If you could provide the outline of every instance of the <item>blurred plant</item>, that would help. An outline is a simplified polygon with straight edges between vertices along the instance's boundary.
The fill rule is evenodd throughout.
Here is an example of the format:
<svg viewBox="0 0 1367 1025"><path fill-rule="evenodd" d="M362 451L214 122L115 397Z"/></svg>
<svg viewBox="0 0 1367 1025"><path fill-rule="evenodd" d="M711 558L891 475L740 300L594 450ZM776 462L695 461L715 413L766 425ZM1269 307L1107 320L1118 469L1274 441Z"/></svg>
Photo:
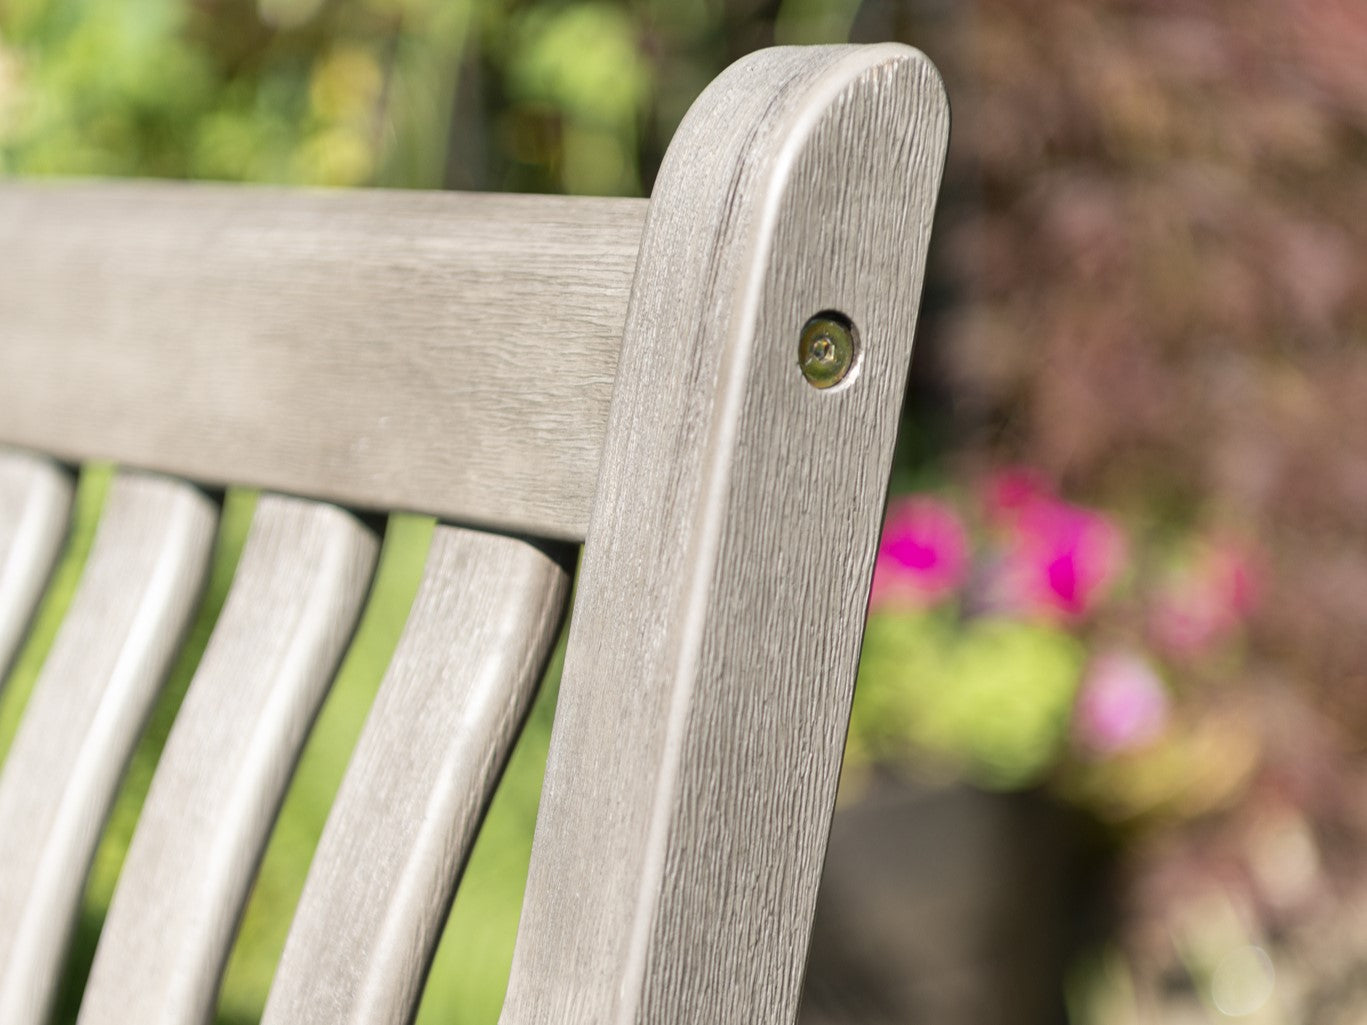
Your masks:
<svg viewBox="0 0 1367 1025"><path fill-rule="evenodd" d="M931 311L926 356L953 398L949 473L971 479L985 466L1025 461L1091 504L1124 512L1139 531L1201 536L1223 551L1190 554L1168 545L1176 576L1206 575L1207 582L1173 581L1183 599L1158 603L1148 640L1169 655L1215 645L1244 619L1238 582L1241 538L1258 538L1261 595L1247 637L1259 681L1297 688L1367 738L1367 630L1367 532L1361 515L1367 489L1367 193L1357 170L1367 143L1367 82L1360 44L1367 39L1367 5L1339 0L1226 0L1194 5L1141 0L984 0L969 18L948 19L933 43L953 89L956 123L937 251L943 306Z"/></svg>
<svg viewBox="0 0 1367 1025"><path fill-rule="evenodd" d="M854 709L849 759L854 766L872 760L890 764L910 762L933 774L956 773L985 786L1015 788L1038 782L1057 759L1068 728L1069 713L1084 652L1072 637L1048 625L988 617L960 623L947 609L912 611L894 608L873 614L868 625Z"/></svg>
<svg viewBox="0 0 1367 1025"><path fill-rule="evenodd" d="M1003 537L991 601L1005 609L1066 621L1077 621L1086 617L1112 588L1126 555L1119 531L1107 518L1093 511L1061 501L1055 495L1035 486L1022 491L1020 482L1001 482L992 489L998 503L989 510ZM1011 494L1010 502L1001 500L1004 492Z"/></svg>
<svg viewBox="0 0 1367 1025"><path fill-rule="evenodd" d="M934 470L963 489L1000 467L1027 461L1032 472L990 485L973 543L976 585L937 611L968 628L980 615L1026 617L1048 587L1007 588L1023 602L980 591L1010 547L996 508L1017 509L1046 481L1126 529L1116 562L1096 558L1098 586L1075 589L1076 614L1056 605L1048 622L1085 645L1070 729L1057 737L1039 784L1114 825L1125 885L1105 999L1085 1019L1100 1022L1222 1021L1257 1002L1230 1000L1232 978L1261 979L1257 948L1275 969L1276 989L1249 1021L1367 1021L1367 950L1361 919L1367 900L1367 771L1367 253L1367 188L1359 171L1367 145L1367 5L1351 0L981 0L968 16L915 17L922 4L867 4L863 29L873 35L917 25L949 80L956 122L932 273L920 355L920 403L939 397L944 426L917 417L923 433L953 440L928 452ZM1239 928L1204 929L1201 923L1227 903Z"/></svg>
<svg viewBox="0 0 1367 1025"><path fill-rule="evenodd" d="M1094 659L1081 686L1074 717L1074 737L1080 749L1094 756L1103 757L1146 746L1156 740L1165 730L1169 714L1170 699L1166 687L1147 660L1131 653L1107 652Z"/></svg>
<svg viewBox="0 0 1367 1025"><path fill-rule="evenodd" d="M639 194L642 135L654 94L652 68L644 56L641 26L628 7L608 2L501 4L485 0L208 0L133 0L111 5L87 0L6 0L0 4L0 173L182 177L326 185L440 186L465 172L476 185L594 193Z"/></svg>
<svg viewBox="0 0 1367 1025"><path fill-rule="evenodd" d="M1155 643L1171 657L1191 659L1207 653L1232 635L1254 610L1256 595L1256 574L1249 554L1234 542L1220 539L1172 568L1159 586L1150 621L1150 631Z"/></svg>
<svg viewBox="0 0 1367 1025"><path fill-rule="evenodd" d="M873 601L881 605L902 604L917 607L938 601L962 585L968 566L968 544L965 530L956 513L946 502L927 497L915 497L893 502L887 515L873 579Z"/></svg>
<svg viewBox="0 0 1367 1025"><path fill-rule="evenodd" d="M1111 515L1061 499L1039 471L1016 467L997 472L958 500L924 493L891 502L876 564L872 602L853 715L850 763L854 777L866 762L901 763L934 773L950 772L986 786L1007 789L1044 785L1113 824L1168 822L1206 813L1232 799L1248 781L1258 746L1240 716L1219 711L1226 692L1219 682L1238 672L1244 656L1244 627L1255 608L1256 578L1251 555L1218 538L1154 541L1140 550ZM1218 674L1202 673L1203 659L1219 656Z"/></svg>
<svg viewBox="0 0 1367 1025"><path fill-rule="evenodd" d="M1367 931L1360 927L1367 897L1362 855L1367 819L1361 798L1367 774L1354 757L1353 729L1307 704L1296 690L1254 687L1258 651L1249 643L1265 588L1265 553L1223 531L1126 530L1121 517L1061 499L1042 471L1008 468L971 487L899 498L889 504L853 711L845 786L857 788L872 764L999 789L1041 788L1089 813L1125 843L1122 925L1106 952L1080 969L1070 988L1075 1023L1249 1020L1356 1022L1367 1009L1367 989L1351 982L1367 963Z"/></svg>
<svg viewBox="0 0 1367 1025"><path fill-rule="evenodd" d="M200 5L174 0L133 0L111 5L81 0L9 0L0 9L0 125L0 172L26 174L130 175L209 178L343 185L377 182L412 185L440 183L446 156L444 141L458 62L468 30L469 7L432 0L360 0L326 5L308 0L220 0Z"/></svg>
<svg viewBox="0 0 1367 1025"><path fill-rule="evenodd" d="M639 128L651 91L651 73L637 45L635 28L625 8L605 3L580 3L558 8L529 6L506 36L506 84L512 105L506 117L509 132L518 133L518 121L530 111L555 112L559 120L558 150L553 159L562 189L579 194L639 194L642 188L637 159Z"/></svg>

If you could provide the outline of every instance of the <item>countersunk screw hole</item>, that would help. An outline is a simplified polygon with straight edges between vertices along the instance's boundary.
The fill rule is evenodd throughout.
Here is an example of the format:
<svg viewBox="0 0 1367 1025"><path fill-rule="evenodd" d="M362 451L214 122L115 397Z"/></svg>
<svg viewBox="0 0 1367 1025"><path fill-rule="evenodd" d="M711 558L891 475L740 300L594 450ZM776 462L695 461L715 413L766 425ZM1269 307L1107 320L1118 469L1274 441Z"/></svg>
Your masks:
<svg viewBox="0 0 1367 1025"><path fill-rule="evenodd" d="M808 320L801 331L798 350L798 363L807 382L817 389L828 389L845 379L857 362L858 350L857 332L848 317L834 311L822 311Z"/></svg>

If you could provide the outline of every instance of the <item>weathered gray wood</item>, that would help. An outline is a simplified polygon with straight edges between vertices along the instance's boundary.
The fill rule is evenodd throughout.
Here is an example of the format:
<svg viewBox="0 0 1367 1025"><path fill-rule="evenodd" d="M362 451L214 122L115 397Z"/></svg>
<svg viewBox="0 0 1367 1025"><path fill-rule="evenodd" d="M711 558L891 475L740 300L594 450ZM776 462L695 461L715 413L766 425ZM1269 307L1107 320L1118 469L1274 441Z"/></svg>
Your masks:
<svg viewBox="0 0 1367 1025"><path fill-rule="evenodd" d="M0 441L78 461L99 457L209 483L253 486L387 511L403 509L543 536L582 541L596 475L625 309L645 208L644 201L375 191L333 192L197 185L108 184L0 186Z"/></svg>
<svg viewBox="0 0 1367 1025"><path fill-rule="evenodd" d="M124 767L198 599L207 568L217 514L216 503L188 484L148 475L121 472L112 483L82 579L35 687L0 778L0 1025L31 1025L45 1021L91 859Z"/></svg>
<svg viewBox="0 0 1367 1025"><path fill-rule="evenodd" d="M882 46L766 50L741 60L709 87L678 129L655 188L638 267L578 591L526 899L503 1021L505 1025L698 1022L755 1024L793 1021L836 783L931 221L947 140L947 106L934 67L909 47ZM823 392L808 385L796 363L798 336L807 318L825 309L847 314L862 336L862 362L852 379Z"/></svg>
<svg viewBox="0 0 1367 1025"><path fill-rule="evenodd" d="M1 687L56 560L69 523L73 488L70 474L51 461L25 453L0 449L0 683Z"/></svg>
<svg viewBox="0 0 1367 1025"><path fill-rule="evenodd" d="M414 609L353 757L313 863L263 1017L263 1025L397 1025L411 1021L460 875L482 817L541 676L561 620L568 591L567 552L549 552L520 539L438 525Z"/></svg>
<svg viewBox="0 0 1367 1025"><path fill-rule="evenodd" d="M81 1025L183 1025L211 1021L220 978L252 880L299 752L355 625L373 571L378 547L374 532L342 509L309 501L267 494L260 499L228 597L163 751L106 919L78 1019Z"/></svg>

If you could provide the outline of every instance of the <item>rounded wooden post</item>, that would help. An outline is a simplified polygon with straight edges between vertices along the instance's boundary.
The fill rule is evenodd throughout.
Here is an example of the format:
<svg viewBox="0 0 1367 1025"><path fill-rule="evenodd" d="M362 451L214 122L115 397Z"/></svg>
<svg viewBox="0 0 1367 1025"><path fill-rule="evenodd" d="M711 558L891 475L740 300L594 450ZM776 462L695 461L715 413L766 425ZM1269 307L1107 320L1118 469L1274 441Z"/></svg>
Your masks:
<svg viewBox="0 0 1367 1025"><path fill-rule="evenodd" d="M946 149L949 111L937 72L918 51L892 44L867 47L780 48L751 55L720 76L693 106L670 148L648 211L589 530L504 1024L785 1023L794 1017L838 775L878 534L918 307L930 226ZM830 387L814 387L798 358L803 327L817 314L836 315L853 329L860 351ZM838 363L835 338L809 342L802 359Z"/></svg>

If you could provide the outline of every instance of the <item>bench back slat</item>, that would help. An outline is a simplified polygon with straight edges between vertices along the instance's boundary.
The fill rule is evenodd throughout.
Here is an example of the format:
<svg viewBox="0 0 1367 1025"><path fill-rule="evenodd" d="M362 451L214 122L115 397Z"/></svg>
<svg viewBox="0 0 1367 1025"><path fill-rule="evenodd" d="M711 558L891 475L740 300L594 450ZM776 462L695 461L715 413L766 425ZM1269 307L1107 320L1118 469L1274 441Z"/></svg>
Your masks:
<svg viewBox="0 0 1367 1025"><path fill-rule="evenodd" d="M137 1022L147 1025L173 1025L212 1020L220 979L255 872L298 756L352 633L372 577L378 549L375 533L356 517L331 505L267 494L259 500L229 593L162 753L102 931L78 1020L80 1025Z"/></svg>
<svg viewBox="0 0 1367 1025"><path fill-rule="evenodd" d="M2 1025L29 1025L46 1019L92 857L122 772L195 607L205 578L217 516L217 504L194 486L154 476L121 472L114 478L80 584L30 697L19 731L0 773L0 1019Z"/></svg>
<svg viewBox="0 0 1367 1025"><path fill-rule="evenodd" d="M104 459L213 484L256 487L383 511L406 510L545 537L583 540L646 203L639 200L370 191L328 192L163 183L0 186L0 441L74 461Z"/></svg>
<svg viewBox="0 0 1367 1025"><path fill-rule="evenodd" d="M568 593L567 551L548 551L518 539L438 525L416 601L336 800L310 871L263 1016L263 1025L405 1025L414 1019L429 965L476 832L540 679L560 625Z"/></svg>
<svg viewBox="0 0 1367 1025"><path fill-rule="evenodd" d="M0 450L0 683L1 687L58 556L69 522L73 489L70 473L51 461L24 453Z"/></svg>

